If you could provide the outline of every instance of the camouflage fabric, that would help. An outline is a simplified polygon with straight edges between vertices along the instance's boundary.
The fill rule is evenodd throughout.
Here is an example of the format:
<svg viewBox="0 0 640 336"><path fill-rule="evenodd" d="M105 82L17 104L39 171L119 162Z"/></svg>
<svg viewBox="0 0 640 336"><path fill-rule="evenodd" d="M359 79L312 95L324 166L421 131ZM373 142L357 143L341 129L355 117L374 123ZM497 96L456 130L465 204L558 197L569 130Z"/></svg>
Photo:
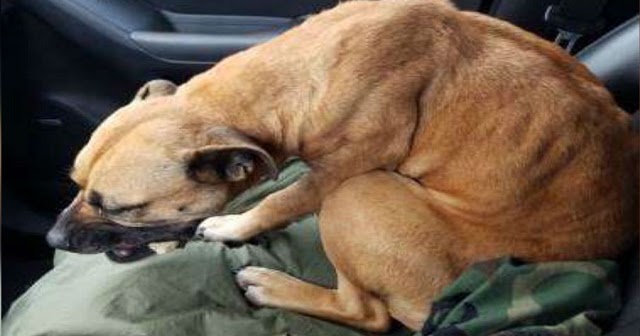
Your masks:
<svg viewBox="0 0 640 336"><path fill-rule="evenodd" d="M511 258L503 258L474 265L462 274L454 283L447 287L437 300L432 304L432 312L422 331L422 335L447 336L499 335L504 336L561 336L602 335L602 330L598 325L604 323L616 314L620 308L620 299L618 291L618 273L616 263L604 260L587 262L554 262L534 264L522 264Z"/></svg>

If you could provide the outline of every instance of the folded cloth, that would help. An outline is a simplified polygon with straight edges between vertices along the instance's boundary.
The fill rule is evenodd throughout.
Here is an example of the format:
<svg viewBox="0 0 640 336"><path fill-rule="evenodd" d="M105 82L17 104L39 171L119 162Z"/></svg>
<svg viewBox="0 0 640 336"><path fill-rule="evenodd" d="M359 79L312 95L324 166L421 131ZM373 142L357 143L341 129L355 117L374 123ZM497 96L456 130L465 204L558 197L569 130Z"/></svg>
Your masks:
<svg viewBox="0 0 640 336"><path fill-rule="evenodd" d="M618 271L616 263L605 260L582 262L552 262L533 264L522 264L511 258L503 258L495 260L479 263L469 268L452 284L446 288L432 305L431 314L422 330L422 335L445 336L453 335L465 336L486 335L491 334L503 336L519 335L552 336L561 336L602 335L602 330L596 323L604 324L616 315L620 308Z"/></svg>
<svg viewBox="0 0 640 336"><path fill-rule="evenodd" d="M267 234L255 243L233 248L217 243L191 242L183 249L128 264L115 264L103 255L80 255L58 251L55 256L54 267L13 304L3 321L2 332L9 336L183 336L260 336L264 335L321 336L364 336L368 333L314 318L277 309L253 307L245 300L241 291L235 284L233 272L243 266L256 265L282 270L296 277L327 287L335 286L335 273L322 249L315 216L307 216L285 229ZM568 335L591 335L600 330L587 319L614 310L618 303L612 281L605 281L614 273L612 265L606 262L576 263L583 272L566 272L555 276L553 266L537 265L486 264L472 268L446 290L436 304L425 331L439 335L478 335L511 328L522 330L533 322L556 326L556 330L568 330ZM292 183L308 170L302 163L294 161L281 174L277 181L268 181L242 194L228 205L226 213L242 212L269 194ZM396 324L393 330L385 335L420 335ZM568 320L554 316L574 316ZM523 297L515 302L509 298ZM589 274L599 281L589 280Z"/></svg>

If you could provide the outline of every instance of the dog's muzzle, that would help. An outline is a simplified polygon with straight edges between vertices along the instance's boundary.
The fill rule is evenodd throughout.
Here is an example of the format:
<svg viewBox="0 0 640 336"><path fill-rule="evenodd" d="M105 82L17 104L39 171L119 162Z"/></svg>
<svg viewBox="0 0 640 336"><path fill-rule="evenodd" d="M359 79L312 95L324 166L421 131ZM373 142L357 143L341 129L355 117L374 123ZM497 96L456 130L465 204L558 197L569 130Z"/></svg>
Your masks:
<svg viewBox="0 0 640 336"><path fill-rule="evenodd" d="M70 221L59 220L48 233L46 238L49 245L54 248L77 253L87 254L104 253L113 261L123 263L137 261L155 254L154 250L150 248L149 244L161 242L177 242L178 247L182 247L193 238L199 220L167 225L143 227L128 227L109 222L97 222L77 224Z"/></svg>

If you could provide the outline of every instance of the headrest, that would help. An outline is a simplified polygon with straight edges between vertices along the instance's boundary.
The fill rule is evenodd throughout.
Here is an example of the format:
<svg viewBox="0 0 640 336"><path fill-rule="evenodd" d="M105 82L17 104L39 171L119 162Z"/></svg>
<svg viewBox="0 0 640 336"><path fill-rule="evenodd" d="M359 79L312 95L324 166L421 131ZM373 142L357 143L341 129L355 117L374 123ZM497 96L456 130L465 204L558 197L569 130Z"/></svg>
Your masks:
<svg viewBox="0 0 640 336"><path fill-rule="evenodd" d="M636 16L605 35L578 53L576 57L588 67L603 83L612 93L621 107L631 113L638 111L640 65L639 22L640 16Z"/></svg>

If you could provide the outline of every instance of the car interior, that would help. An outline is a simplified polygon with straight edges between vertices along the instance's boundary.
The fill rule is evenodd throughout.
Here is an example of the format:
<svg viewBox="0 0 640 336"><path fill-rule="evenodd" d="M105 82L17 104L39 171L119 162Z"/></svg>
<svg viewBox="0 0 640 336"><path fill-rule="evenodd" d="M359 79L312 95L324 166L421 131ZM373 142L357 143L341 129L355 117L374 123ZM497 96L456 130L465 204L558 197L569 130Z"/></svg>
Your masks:
<svg viewBox="0 0 640 336"><path fill-rule="evenodd" d="M149 80L162 78L181 83L227 56L272 38L303 22L307 17L338 4L338 0L236 0L232 1L168 0L2 0L1 40L2 110L2 314L8 310L12 302L52 267L53 251L43 238L62 208L69 203L75 191L68 175L74 157L96 126L113 111L130 100L139 87ZM563 44L604 83L624 110L638 118L638 82L640 62L638 1L632 0L586 1L578 0L454 0L461 9L481 12L509 22L548 40ZM620 259L623 281L623 309L608 335L636 335L640 327L640 306L638 244Z"/></svg>

